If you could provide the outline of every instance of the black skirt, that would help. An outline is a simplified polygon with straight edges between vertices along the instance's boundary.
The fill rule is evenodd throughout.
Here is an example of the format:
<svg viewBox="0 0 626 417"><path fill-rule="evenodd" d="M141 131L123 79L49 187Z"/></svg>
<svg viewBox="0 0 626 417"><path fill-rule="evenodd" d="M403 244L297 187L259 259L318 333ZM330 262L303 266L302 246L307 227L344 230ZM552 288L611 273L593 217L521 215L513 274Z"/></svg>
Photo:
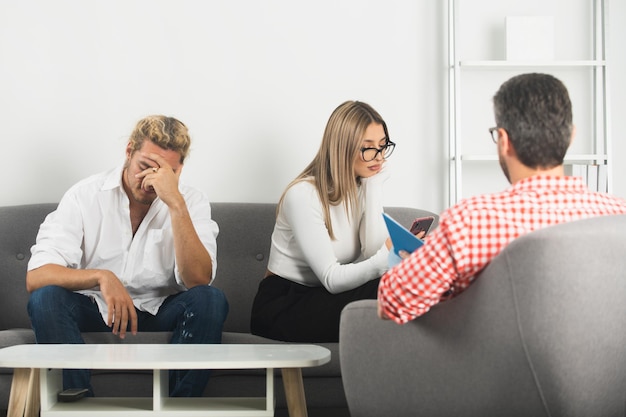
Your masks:
<svg viewBox="0 0 626 417"><path fill-rule="evenodd" d="M346 305L353 301L365 299L376 299L379 279L372 280L361 286L351 290L336 294L329 293L324 287L309 287L274 275L267 277L261 281L252 307L251 318L251 330L253 334L276 340L294 342L320 343L325 342L338 342L339 336L339 325L341 312Z"/></svg>

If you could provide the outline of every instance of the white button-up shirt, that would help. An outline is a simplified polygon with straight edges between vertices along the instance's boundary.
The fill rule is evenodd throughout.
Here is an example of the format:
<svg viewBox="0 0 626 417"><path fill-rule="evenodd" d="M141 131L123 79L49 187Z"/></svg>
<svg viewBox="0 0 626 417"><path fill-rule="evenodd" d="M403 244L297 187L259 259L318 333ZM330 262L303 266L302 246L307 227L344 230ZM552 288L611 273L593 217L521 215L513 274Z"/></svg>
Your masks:
<svg viewBox="0 0 626 417"><path fill-rule="evenodd" d="M158 197L151 205L133 238L130 218L129 201L122 185L122 166L113 170L86 178L69 189L61 200L56 211L49 214L40 228L35 245L31 249L32 254L27 270L32 270L47 264L56 264L76 269L102 269L111 271L120 279L139 310L155 314L167 296L186 290L176 265L172 227L168 208ZM212 258L212 277L216 277L216 265L218 225L211 219L210 203L205 195L196 189L180 184L179 188L186 202L196 232ZM93 298L98 305L102 317L106 322L108 310L99 288L77 291Z"/></svg>

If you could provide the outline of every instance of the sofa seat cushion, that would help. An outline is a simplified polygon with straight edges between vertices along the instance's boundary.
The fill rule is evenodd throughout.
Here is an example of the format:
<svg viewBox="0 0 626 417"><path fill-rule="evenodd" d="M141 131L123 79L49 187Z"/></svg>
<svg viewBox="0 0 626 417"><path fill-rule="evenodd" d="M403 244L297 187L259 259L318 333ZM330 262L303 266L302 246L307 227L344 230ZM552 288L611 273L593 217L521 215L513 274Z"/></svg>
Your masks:
<svg viewBox="0 0 626 417"><path fill-rule="evenodd" d="M35 343L35 336L33 330L29 328L14 328L16 329L4 330L0 330L0 348L10 347L11 346L23 344L31 344Z"/></svg>

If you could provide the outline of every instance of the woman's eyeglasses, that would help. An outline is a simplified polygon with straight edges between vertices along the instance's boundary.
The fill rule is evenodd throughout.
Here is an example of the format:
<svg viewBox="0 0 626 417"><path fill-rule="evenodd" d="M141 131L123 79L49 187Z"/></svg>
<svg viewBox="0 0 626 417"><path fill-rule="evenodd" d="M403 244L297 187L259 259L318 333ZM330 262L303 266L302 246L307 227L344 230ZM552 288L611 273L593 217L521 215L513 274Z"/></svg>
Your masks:
<svg viewBox="0 0 626 417"><path fill-rule="evenodd" d="M370 147L360 149L363 161L369 162L377 158L379 153L382 154L383 159L387 159L393 152L396 144L392 141L388 140L385 145L380 148L376 148Z"/></svg>

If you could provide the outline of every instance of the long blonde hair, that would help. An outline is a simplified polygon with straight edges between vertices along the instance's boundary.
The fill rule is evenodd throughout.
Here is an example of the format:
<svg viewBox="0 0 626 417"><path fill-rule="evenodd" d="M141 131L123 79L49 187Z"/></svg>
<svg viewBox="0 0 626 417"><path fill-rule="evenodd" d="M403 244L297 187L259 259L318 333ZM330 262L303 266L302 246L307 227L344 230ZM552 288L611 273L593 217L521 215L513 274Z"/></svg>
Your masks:
<svg viewBox="0 0 626 417"><path fill-rule="evenodd" d="M290 187L301 181L310 181L314 184L319 196L323 209L325 221L330 237L334 240L334 235L330 215L330 205L343 204L347 214L357 207L359 178L355 178L354 167L355 160L359 155L366 129L373 123L382 125L386 137L389 137L386 124L380 115L368 104L357 101L346 101L337 107L331 115L327 123L319 150L314 158L306 168L289 184L279 201L277 210L280 210L285 194Z"/></svg>

